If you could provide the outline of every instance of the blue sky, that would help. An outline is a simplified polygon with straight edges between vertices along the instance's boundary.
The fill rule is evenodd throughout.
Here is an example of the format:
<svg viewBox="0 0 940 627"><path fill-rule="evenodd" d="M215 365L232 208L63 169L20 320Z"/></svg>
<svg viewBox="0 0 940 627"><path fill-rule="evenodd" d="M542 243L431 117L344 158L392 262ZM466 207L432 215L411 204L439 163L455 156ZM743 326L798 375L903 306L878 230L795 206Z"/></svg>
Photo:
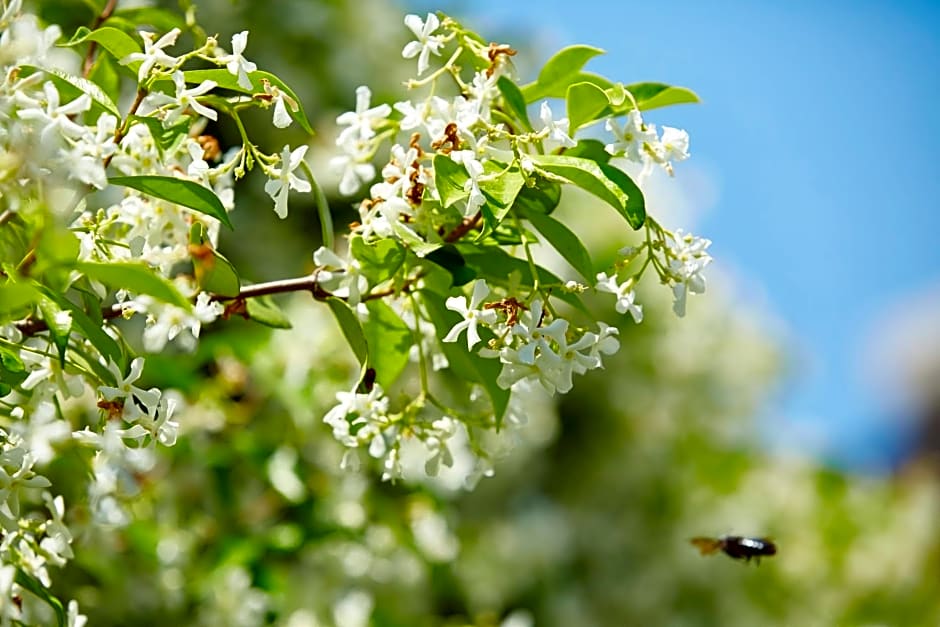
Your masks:
<svg viewBox="0 0 940 627"><path fill-rule="evenodd" d="M837 463L874 469L885 463L898 445L892 408L859 374L859 360L874 331L893 322L883 317L888 308L922 291L940 288L940 177L936 152L940 129L940 2L704 2L693 0L648 3L548 0L536 3L480 0L466 3L444 2L433 7L455 12L480 31L522 30L553 49L578 42L603 47L608 54L593 60L587 68L623 82L651 80L692 87L704 104L667 109L650 115L651 121L690 130L693 160L715 179L719 192L716 203L700 220L695 229L714 241L713 252L719 263L759 288L768 307L787 325L798 349L798 373L782 393L771 431L785 434L795 446L821 440L826 457Z"/></svg>

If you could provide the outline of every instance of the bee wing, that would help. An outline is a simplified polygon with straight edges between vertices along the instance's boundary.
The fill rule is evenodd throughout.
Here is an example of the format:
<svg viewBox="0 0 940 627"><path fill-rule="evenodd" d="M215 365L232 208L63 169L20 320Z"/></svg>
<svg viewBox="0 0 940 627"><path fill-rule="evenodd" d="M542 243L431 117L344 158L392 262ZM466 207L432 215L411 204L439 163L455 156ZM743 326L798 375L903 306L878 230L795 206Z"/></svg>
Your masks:
<svg viewBox="0 0 940 627"><path fill-rule="evenodd" d="M697 547L702 555L708 555L714 553L720 549L722 545L722 541L718 539L705 537L695 537L690 539L690 543Z"/></svg>

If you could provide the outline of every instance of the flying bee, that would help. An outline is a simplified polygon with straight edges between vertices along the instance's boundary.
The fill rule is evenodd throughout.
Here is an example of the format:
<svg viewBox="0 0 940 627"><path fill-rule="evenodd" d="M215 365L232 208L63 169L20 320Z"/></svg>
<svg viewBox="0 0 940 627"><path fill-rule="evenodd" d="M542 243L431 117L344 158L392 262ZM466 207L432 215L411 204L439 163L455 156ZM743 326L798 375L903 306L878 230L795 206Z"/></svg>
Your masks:
<svg viewBox="0 0 940 627"><path fill-rule="evenodd" d="M730 557L737 559L743 559L749 562L753 557L759 565L760 557L775 555L777 550L775 545L769 538L754 538L739 536L724 535L717 538L699 537L692 538L690 542L697 547L702 555L710 555L720 550Z"/></svg>

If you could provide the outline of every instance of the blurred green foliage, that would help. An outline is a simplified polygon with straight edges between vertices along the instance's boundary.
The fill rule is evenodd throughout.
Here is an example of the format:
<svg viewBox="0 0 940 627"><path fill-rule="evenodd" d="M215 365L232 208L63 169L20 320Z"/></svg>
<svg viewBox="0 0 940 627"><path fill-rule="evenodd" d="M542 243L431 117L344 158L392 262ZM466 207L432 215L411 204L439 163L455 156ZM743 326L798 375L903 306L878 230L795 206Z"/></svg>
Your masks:
<svg viewBox="0 0 940 627"><path fill-rule="evenodd" d="M516 446L492 476L466 492L450 476L392 484L378 482L379 469L365 463L360 473L339 470L342 451L320 419L358 372L325 306L298 297L286 303L294 329L272 332L232 319L207 331L196 355L148 356L148 384L177 388L186 399L181 438L148 476L134 506L135 522L126 528L90 530L76 542L76 559L54 581L63 598L76 597L94 625L380 625L668 625L672 626L785 625L940 625L937 583L940 579L940 487L937 476L915 469L894 478L846 476L800 459L770 455L758 445L753 420L784 373L785 355L760 314L751 312L718 283L691 304L687 319L674 320L660 288L640 292L647 316L642 325L623 324L621 353L602 372L583 378L558 408L538 397L525 397L529 424L502 434ZM226 38L250 27L249 56L294 87L319 130L312 157L320 172L330 155L330 126L337 113L352 106L355 86L370 84L377 102L399 99L398 86L409 70L398 54L406 38L399 9L379 0L257 3L214 0L198 3L201 22ZM308 266L319 239L314 209L296 203L288 220L272 225L269 203L257 189L235 212L236 229L222 247L242 272L258 280L298 274ZM758 565L699 555L689 537L724 533L773 536L780 553ZM76 449L58 460L49 477L59 486L74 472ZM606 230L598 223L592 254L601 261L624 242L604 241ZM263 140L293 145L307 140L295 130ZM82 494L64 495L80 523ZM346 201L333 198L340 226ZM248 259L268 259L264 267L245 267Z"/></svg>

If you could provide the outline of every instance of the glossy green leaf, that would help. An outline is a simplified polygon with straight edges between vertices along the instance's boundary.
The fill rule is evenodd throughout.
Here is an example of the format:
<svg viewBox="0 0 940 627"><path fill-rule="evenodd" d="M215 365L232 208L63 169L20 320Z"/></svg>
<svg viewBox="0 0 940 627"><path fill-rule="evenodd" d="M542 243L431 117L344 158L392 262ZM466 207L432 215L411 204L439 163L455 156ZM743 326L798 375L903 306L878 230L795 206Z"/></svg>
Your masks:
<svg viewBox="0 0 940 627"><path fill-rule="evenodd" d="M95 41L116 59L119 63L129 55L135 53L141 53L142 49L135 39L121 30L109 26L105 26L92 31L83 27L78 29L73 37L65 45L72 46L91 41ZM126 68L136 76L137 71L140 66L140 60L121 66Z"/></svg>
<svg viewBox="0 0 940 627"><path fill-rule="evenodd" d="M331 296L326 302L332 312L358 361L364 366L368 363L369 353L366 338L361 324L358 317L345 301Z"/></svg>
<svg viewBox="0 0 940 627"><path fill-rule="evenodd" d="M0 398L4 397L10 393L14 388L18 386L29 376L25 366L17 352L0 344Z"/></svg>
<svg viewBox="0 0 940 627"><path fill-rule="evenodd" d="M589 284L593 284L595 277L592 261L588 252L578 237L561 222L549 216L539 212L531 212L523 216L530 221L535 229L544 237L579 274L587 280Z"/></svg>
<svg viewBox="0 0 940 627"><path fill-rule="evenodd" d="M598 164L607 178L619 187L628 196L623 212L629 224L635 229L641 228L645 222L646 217L645 204L645 198L641 190L628 174L608 163Z"/></svg>
<svg viewBox="0 0 940 627"><path fill-rule="evenodd" d="M538 167L552 174L562 177L571 183L600 198L623 213L627 200L626 195L620 188L607 178L597 163L588 159L563 155L531 155L531 159Z"/></svg>
<svg viewBox="0 0 940 627"><path fill-rule="evenodd" d="M491 160L484 163L484 175L479 182L480 189L489 203L493 204L498 208L508 209L515 200L525 182L525 178L517 164L513 164L508 168Z"/></svg>
<svg viewBox="0 0 940 627"><path fill-rule="evenodd" d="M289 86L276 76L268 72L259 70L249 73L248 76L252 84L252 89L248 90L238 85L238 77L232 74L224 68L216 69L194 70L185 71L184 76L187 83L194 84L199 84L206 80L211 80L217 83L218 87L246 94L264 93L264 86L263 81L265 80L286 94L296 105L296 110L288 105L288 114L309 134L313 136L314 132L305 114L298 96Z"/></svg>
<svg viewBox="0 0 940 627"><path fill-rule="evenodd" d="M475 352L468 352L462 338L457 342L440 342L441 348L448 360L449 368L456 376L465 381L477 383L483 387L490 399L498 428L501 424L510 399L510 391L502 388L496 382L502 367L498 359L484 359ZM460 315L446 308L444 297L431 291L424 291L421 296L428 314L437 331L438 338L443 338L461 319Z"/></svg>
<svg viewBox="0 0 940 627"><path fill-rule="evenodd" d="M434 251L426 256L425 259L434 263L448 271L452 276L451 286L458 286L463 285L476 278L476 273L472 268L468 267L465 260L455 245L447 245Z"/></svg>
<svg viewBox="0 0 940 627"><path fill-rule="evenodd" d="M148 129L161 156L168 152L172 152L183 139L187 137L191 126L191 119L185 116L182 117L169 127L164 127L163 122L155 117L131 115L130 119L133 124L144 124Z"/></svg>
<svg viewBox="0 0 940 627"><path fill-rule="evenodd" d="M536 185L523 187L518 195L512 209L522 212L540 212L548 215L557 207L560 202L562 188L559 183L541 177Z"/></svg>
<svg viewBox="0 0 940 627"><path fill-rule="evenodd" d="M61 316L63 311L56 302L48 298L42 298L38 304L39 311L49 331L51 337L59 355L60 365L64 367L69 337L71 332L72 324L71 315Z"/></svg>
<svg viewBox="0 0 940 627"><path fill-rule="evenodd" d="M120 98L120 76L117 62L110 54L99 54L97 57L88 76L89 80L97 84L112 101L117 102Z"/></svg>
<svg viewBox="0 0 940 627"><path fill-rule="evenodd" d="M202 290L221 296L230 297L238 296L240 289L240 280L237 272L232 264L216 250L211 250L212 257L199 267L195 268L197 280Z"/></svg>
<svg viewBox="0 0 940 627"><path fill-rule="evenodd" d="M648 110L671 105L699 103L700 99L693 91L686 88L659 83L636 83L626 86L636 101L638 106L642 110Z"/></svg>
<svg viewBox="0 0 940 627"><path fill-rule="evenodd" d="M365 303L370 315L362 324L368 350L368 365L375 370L377 382L388 390L408 363L413 337L411 331L399 314L379 298Z"/></svg>
<svg viewBox="0 0 940 627"><path fill-rule="evenodd" d="M599 114L609 107L609 100L604 90L591 82L579 82L569 86L566 96L566 105L569 122L569 136L573 137L579 128L598 119Z"/></svg>
<svg viewBox="0 0 940 627"><path fill-rule="evenodd" d="M56 87L64 103L70 101L82 94L88 95L99 110L103 110L120 119L121 115L116 105L100 86L88 79L72 75L56 68L44 68L28 65L19 66L31 72L44 72ZM94 113L94 106L91 112Z"/></svg>
<svg viewBox="0 0 940 627"><path fill-rule="evenodd" d="M40 294L32 285L24 283L9 283L4 285L0 285L0 324L5 323L11 320L21 317L29 313L30 307L39 300Z"/></svg>
<svg viewBox="0 0 940 627"><path fill-rule="evenodd" d="M497 82L497 86L512 117L519 121L522 126L522 130L529 132L534 130L529 119L527 109L525 98L517 85L512 80L505 76L500 76Z"/></svg>
<svg viewBox="0 0 940 627"><path fill-rule="evenodd" d="M570 84L579 82L580 72L584 65L592 58L605 52L601 49L584 45L574 45L562 49L546 62L535 82L522 87L521 91L527 103L531 103L542 98L551 97L564 97Z"/></svg>
<svg viewBox="0 0 940 627"><path fill-rule="evenodd" d="M250 319L266 326L278 329L288 329L292 328L292 324L287 316L270 297L265 296L246 299L245 303Z"/></svg>
<svg viewBox="0 0 940 627"><path fill-rule="evenodd" d="M138 27L145 25L154 26L161 34L171 31L174 27L184 31L187 30L187 24L183 16L178 12L162 8L143 6L139 7L125 8L116 10L112 16L105 24L106 26L113 20L120 20L134 25Z"/></svg>
<svg viewBox="0 0 940 627"><path fill-rule="evenodd" d="M189 208L217 219L229 228L233 228L225 208L213 191L195 182L172 177L149 175L133 176L109 177L109 183L116 185L132 188L154 197L169 201Z"/></svg>
<svg viewBox="0 0 940 627"><path fill-rule="evenodd" d="M66 627L68 620L67 613L60 600L53 595L39 580L31 576L21 569L16 568L15 582L24 589L30 592L51 607L55 615L58 627Z"/></svg>
<svg viewBox="0 0 940 627"><path fill-rule="evenodd" d="M100 263L87 262L76 264L76 269L85 274L88 278L102 283L114 289L125 289L136 294L146 294L165 302L191 311L191 304L176 288L170 281L156 274L154 270L145 264L132 262Z"/></svg>
<svg viewBox="0 0 940 627"><path fill-rule="evenodd" d="M464 183L469 180L469 175L463 165L454 161L448 156L441 154L436 154L433 158L435 185L440 196L442 205L446 208L461 200L469 198L469 191L464 191Z"/></svg>
<svg viewBox="0 0 940 627"><path fill-rule="evenodd" d="M599 164L605 164L609 162L612 156L605 149L605 144L598 140L594 139L583 139L578 141L578 144L574 147L566 150L564 154L567 156L589 159Z"/></svg>
<svg viewBox="0 0 940 627"><path fill-rule="evenodd" d="M126 366L126 359L117 341L102 329L102 322L93 318L80 307L61 294L52 293L47 291L46 296L54 300L62 310L68 310L71 314L73 330L82 334L106 360L113 361L122 371ZM115 383L113 374L97 362L90 365L101 379L113 385ZM100 309L101 305L99 300L89 298L89 310L93 310L95 318L101 319Z"/></svg>
<svg viewBox="0 0 940 627"><path fill-rule="evenodd" d="M353 255L360 263L362 274L366 276L373 285L389 279L396 274L403 264L405 257L405 250L395 239L381 239L374 243L366 243L362 237L355 236L350 241L350 248Z"/></svg>

